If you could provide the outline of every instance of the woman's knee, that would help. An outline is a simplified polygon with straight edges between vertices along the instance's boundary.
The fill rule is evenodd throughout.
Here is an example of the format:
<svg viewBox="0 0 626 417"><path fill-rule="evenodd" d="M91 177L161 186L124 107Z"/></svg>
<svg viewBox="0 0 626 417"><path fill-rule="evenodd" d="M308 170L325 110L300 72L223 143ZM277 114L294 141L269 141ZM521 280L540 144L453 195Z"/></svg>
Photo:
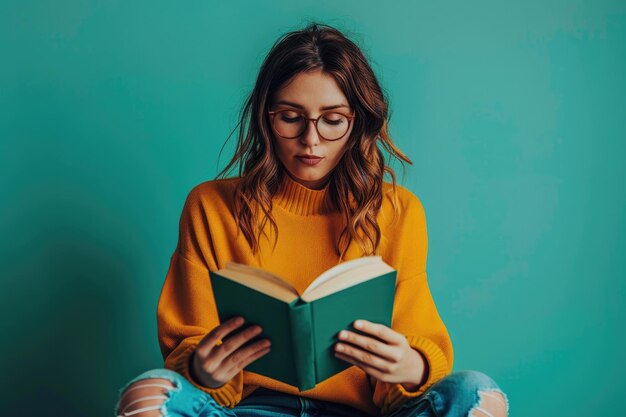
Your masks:
<svg viewBox="0 0 626 417"><path fill-rule="evenodd" d="M507 396L493 379L485 373L474 370L464 370L456 373L459 380L459 388L468 393L476 393L476 400L467 416L476 417L500 417L508 416L509 405Z"/></svg>
<svg viewBox="0 0 626 417"><path fill-rule="evenodd" d="M468 415L474 417L480 417L489 416L488 412L495 417L505 416L508 415L508 400L505 393L503 393L497 383L489 376L482 372L474 370L462 370L450 374L440 381L440 382L434 389L445 398L454 399L455 402L461 401L454 406L469 410ZM487 413L481 413L485 409Z"/></svg>
<svg viewBox="0 0 626 417"><path fill-rule="evenodd" d="M154 369L145 372L134 378L119 390L117 403L115 409L116 416L157 417L164 415L163 405L170 396L169 391L179 389L181 375L173 371L165 369Z"/></svg>
<svg viewBox="0 0 626 417"><path fill-rule="evenodd" d="M502 391L490 389L488 390L478 390L479 398L470 411L469 411L468 416L473 417L508 417L508 401L506 396Z"/></svg>
<svg viewBox="0 0 626 417"><path fill-rule="evenodd" d="M458 389L465 391L475 391L479 389L484 389L493 388L497 389L499 388L496 382L488 375L480 371L474 370L461 370L449 375Z"/></svg>

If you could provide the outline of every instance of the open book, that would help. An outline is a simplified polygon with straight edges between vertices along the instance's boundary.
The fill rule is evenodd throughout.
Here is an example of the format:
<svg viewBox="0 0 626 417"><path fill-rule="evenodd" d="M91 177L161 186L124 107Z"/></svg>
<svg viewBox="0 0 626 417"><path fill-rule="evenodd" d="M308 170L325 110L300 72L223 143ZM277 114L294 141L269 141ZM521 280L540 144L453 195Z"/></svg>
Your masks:
<svg viewBox="0 0 626 417"><path fill-rule="evenodd" d="M268 353L248 365L244 369L296 386L301 391L311 389L317 384L353 365L334 356L334 346L338 339L338 332L344 329L367 335L353 327L353 322L359 318L391 327L391 323L397 271L383 261L380 256L366 256L341 263L325 271L314 280L301 295L286 281L267 271L254 267L229 261L221 270L209 272L219 318L222 323L234 316L243 316L246 322L236 332L255 324L261 325L262 332L243 346L253 343L260 339L269 338L272 344Z"/></svg>

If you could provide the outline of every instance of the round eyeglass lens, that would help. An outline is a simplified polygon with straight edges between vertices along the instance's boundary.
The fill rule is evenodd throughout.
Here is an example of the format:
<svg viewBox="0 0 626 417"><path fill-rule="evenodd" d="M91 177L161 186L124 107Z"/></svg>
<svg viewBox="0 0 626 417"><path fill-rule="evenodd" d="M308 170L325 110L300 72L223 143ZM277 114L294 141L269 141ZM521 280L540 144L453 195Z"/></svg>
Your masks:
<svg viewBox="0 0 626 417"><path fill-rule="evenodd" d="M274 123L274 127L279 135L288 138L295 138L301 135L305 130L307 123L307 119L297 112L291 111L282 111L275 114ZM322 114L317 123L318 132L324 139L331 140L336 140L344 136L348 129L349 125L349 121L347 117L340 113L331 112Z"/></svg>

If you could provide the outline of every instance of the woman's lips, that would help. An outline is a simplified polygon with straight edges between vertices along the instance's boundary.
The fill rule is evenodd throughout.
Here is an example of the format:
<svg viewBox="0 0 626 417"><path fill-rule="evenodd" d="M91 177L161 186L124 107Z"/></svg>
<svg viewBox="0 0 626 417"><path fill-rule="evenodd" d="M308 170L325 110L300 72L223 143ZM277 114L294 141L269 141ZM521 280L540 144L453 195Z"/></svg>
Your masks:
<svg viewBox="0 0 626 417"><path fill-rule="evenodd" d="M316 165L320 162L321 162L323 158L310 158L297 156L296 158L301 162L308 166L312 166Z"/></svg>

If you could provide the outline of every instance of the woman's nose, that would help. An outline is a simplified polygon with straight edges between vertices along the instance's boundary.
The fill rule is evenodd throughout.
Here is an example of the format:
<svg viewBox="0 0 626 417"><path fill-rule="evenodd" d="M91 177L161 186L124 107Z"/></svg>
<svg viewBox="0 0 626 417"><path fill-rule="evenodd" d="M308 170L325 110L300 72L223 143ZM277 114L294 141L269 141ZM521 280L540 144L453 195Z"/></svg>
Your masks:
<svg viewBox="0 0 626 417"><path fill-rule="evenodd" d="M315 120L311 120L309 119L306 126L305 130L301 136L300 139L304 144L312 146L317 145L320 141L319 135L316 128L315 124Z"/></svg>

